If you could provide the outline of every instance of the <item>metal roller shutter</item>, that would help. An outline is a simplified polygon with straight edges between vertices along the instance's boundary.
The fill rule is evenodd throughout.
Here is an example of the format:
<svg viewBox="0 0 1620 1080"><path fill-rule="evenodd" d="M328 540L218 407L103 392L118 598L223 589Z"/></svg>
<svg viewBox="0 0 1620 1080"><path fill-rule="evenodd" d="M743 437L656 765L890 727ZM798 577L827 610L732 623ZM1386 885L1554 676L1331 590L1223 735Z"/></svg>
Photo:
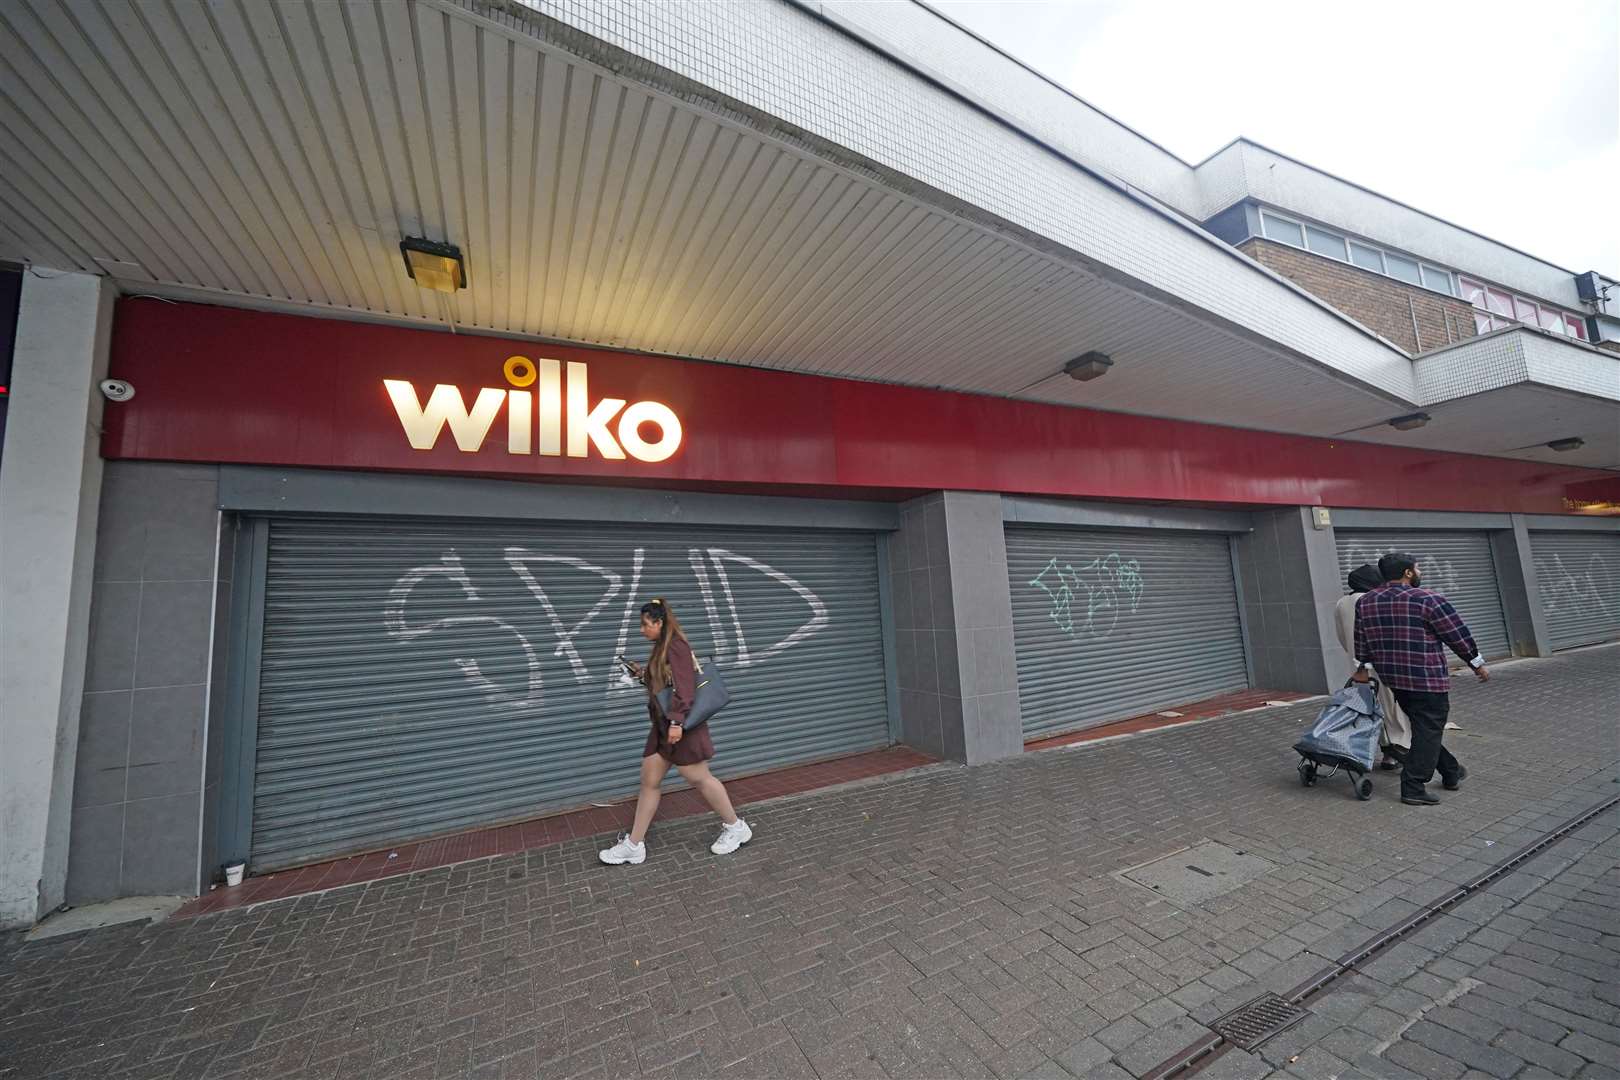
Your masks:
<svg viewBox="0 0 1620 1080"><path fill-rule="evenodd" d="M1512 654L1489 536L1484 532L1458 532L1427 530L1338 530L1335 537L1342 579L1363 563L1376 563L1383 554L1400 551L1417 557L1424 587L1446 596L1461 614L1483 655L1491 659ZM1348 591L1348 584L1341 579L1341 591Z"/></svg>
<svg viewBox="0 0 1620 1080"><path fill-rule="evenodd" d="M540 810L634 791L646 727L645 692L617 671L616 653L643 660L650 646L639 635L639 605L657 595L672 603L699 655L722 662L734 702L714 723L717 772L733 774L886 745L889 741L875 536L842 532L358 519L284 519L270 522L252 829L252 864L263 870L525 816Z"/></svg>
<svg viewBox="0 0 1620 1080"><path fill-rule="evenodd" d="M1016 526L1006 532L1023 732L1027 739L1093 726L1246 687L1248 676L1229 542L1225 535Z"/></svg>
<svg viewBox="0 0 1620 1080"><path fill-rule="evenodd" d="M1532 532L1531 547L1543 608L1554 648L1568 648L1620 637L1620 534L1585 532Z"/></svg>

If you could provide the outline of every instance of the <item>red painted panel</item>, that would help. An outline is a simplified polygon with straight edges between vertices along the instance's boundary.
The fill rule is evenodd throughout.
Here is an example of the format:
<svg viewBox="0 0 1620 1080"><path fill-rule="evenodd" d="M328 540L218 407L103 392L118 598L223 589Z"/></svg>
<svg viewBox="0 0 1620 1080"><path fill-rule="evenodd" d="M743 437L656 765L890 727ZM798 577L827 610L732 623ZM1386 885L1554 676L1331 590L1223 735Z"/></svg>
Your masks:
<svg viewBox="0 0 1620 1080"><path fill-rule="evenodd" d="M107 408L103 454L112 458L435 472L549 479L626 480L696 487L816 491L891 497L894 492L945 489L1116 499L1559 513L1567 493L1609 490L1615 479L1604 472L1268 433L969 395L509 340L127 298L118 305L111 373L137 387L135 400ZM501 365L511 355L586 362L591 396L662 401L680 416L686 436L676 456L657 464L508 453L505 407L478 452L462 452L445 430L432 450L412 450L382 384L385 377L411 381L423 401L438 382L459 386L470 405L480 387L508 388Z"/></svg>

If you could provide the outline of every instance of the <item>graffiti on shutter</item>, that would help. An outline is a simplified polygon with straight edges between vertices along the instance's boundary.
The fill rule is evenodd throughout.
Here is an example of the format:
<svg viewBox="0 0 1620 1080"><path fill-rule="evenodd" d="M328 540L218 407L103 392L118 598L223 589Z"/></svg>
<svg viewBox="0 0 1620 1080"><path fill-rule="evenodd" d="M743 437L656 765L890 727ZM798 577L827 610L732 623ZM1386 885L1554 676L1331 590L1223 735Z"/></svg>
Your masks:
<svg viewBox="0 0 1620 1080"><path fill-rule="evenodd" d="M574 683L584 686L601 677L608 697L624 691L645 692L615 660L608 661L605 673L594 675L574 642L601 617L618 618L616 654L625 654L633 630L639 632L639 590L646 551L635 548L627 574L580 557L506 546L504 564L533 598L550 630L550 638L539 645L506 619L478 611L483 598L454 547L444 549L436 562L412 567L396 580L384 604L383 623L394 640L405 641L466 626L495 626L511 637L523 655L523 677L516 686L495 681L477 655L453 658L466 683L495 708L527 709L539 704L543 689L540 650L549 647L553 657L565 660ZM815 636L831 624L827 605L815 592L787 574L758 559L723 548L689 548L688 560L704 603L715 660L735 670L760 665ZM745 634L741 607L734 593L728 564L758 573L782 585L787 594L808 607L808 619L781 639L770 643L750 642ZM601 594L582 616L570 624L560 614L533 568L543 563L601 577ZM417 587L433 580L445 581L459 590L465 613L413 619L409 609ZM621 593L623 604L612 610Z"/></svg>
<svg viewBox="0 0 1620 1080"><path fill-rule="evenodd" d="M1620 566L1612 566L1604 556L1594 552L1583 559L1573 555L1567 565L1561 554L1554 554L1538 566L1544 607L1548 615L1576 615L1608 616L1620 613L1611 612L1605 595L1620 596Z"/></svg>
<svg viewBox="0 0 1620 1080"><path fill-rule="evenodd" d="M1422 554L1418 554L1418 567L1424 589L1449 597L1466 588L1464 573L1450 559ZM1375 567L1384 555L1397 552L1395 548L1387 544L1381 545L1359 541L1343 546L1340 561L1352 568L1371 563ZM1348 588L1341 584L1341 589Z"/></svg>
<svg viewBox="0 0 1620 1080"><path fill-rule="evenodd" d="M1116 552L1093 558L1078 569L1070 562L1061 563L1054 555L1042 571L1027 584L1046 593L1051 603L1049 617L1069 638L1109 638L1117 627L1122 609L1137 612L1146 587L1138 560L1126 558Z"/></svg>

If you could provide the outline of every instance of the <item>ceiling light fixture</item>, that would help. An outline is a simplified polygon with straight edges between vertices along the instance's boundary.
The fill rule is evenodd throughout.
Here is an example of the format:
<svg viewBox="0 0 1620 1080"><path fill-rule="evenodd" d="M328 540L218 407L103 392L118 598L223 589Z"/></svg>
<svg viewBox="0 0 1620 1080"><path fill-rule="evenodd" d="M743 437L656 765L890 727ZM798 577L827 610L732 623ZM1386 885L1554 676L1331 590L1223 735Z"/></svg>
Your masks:
<svg viewBox="0 0 1620 1080"><path fill-rule="evenodd" d="M1068 362L1064 368L1065 373L1077 381L1090 381L1105 375L1114 362L1107 354L1095 350L1091 350Z"/></svg>
<svg viewBox="0 0 1620 1080"><path fill-rule="evenodd" d="M452 244L435 242L419 237L409 237L401 241L400 246L408 274L418 285L431 290L451 294L466 287L466 276L460 248Z"/></svg>
<svg viewBox="0 0 1620 1080"><path fill-rule="evenodd" d="M1546 443L1546 447L1556 452L1568 452L1583 448L1585 444L1582 437L1569 437L1554 440Z"/></svg>
<svg viewBox="0 0 1620 1080"><path fill-rule="evenodd" d="M1400 431L1408 431L1421 428L1431 421L1430 415L1424 412L1417 412L1399 416L1388 421L1389 426Z"/></svg>

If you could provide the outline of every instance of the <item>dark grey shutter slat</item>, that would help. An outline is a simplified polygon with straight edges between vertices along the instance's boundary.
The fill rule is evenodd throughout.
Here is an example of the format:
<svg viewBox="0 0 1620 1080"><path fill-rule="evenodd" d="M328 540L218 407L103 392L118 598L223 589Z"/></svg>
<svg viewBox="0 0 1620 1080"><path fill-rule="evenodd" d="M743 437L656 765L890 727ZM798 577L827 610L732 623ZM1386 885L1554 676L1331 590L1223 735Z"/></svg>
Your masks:
<svg viewBox="0 0 1620 1080"><path fill-rule="evenodd" d="M633 792L647 724L644 691L616 680L615 652L643 661L650 646L639 636L639 605L657 595L673 604L700 656L720 660L734 703L714 723L717 773L731 775L885 745L889 741L875 537L870 534L810 531L349 519L279 519L271 521L253 811L253 864L268 870ZM565 634L588 616L567 647L545 605L549 603ZM619 575L616 584L591 566Z"/></svg>
<svg viewBox="0 0 1620 1080"><path fill-rule="evenodd" d="M1363 563L1376 563L1382 555L1396 551L1414 555L1419 561L1424 587L1446 596L1462 616L1482 654L1490 659L1512 654L1488 533L1480 532L1425 530L1337 530L1336 543L1342 577ZM1348 592L1348 584L1341 579L1341 590Z"/></svg>
<svg viewBox="0 0 1620 1080"><path fill-rule="evenodd" d="M1564 649L1620 637L1620 534L1589 532L1535 532L1531 534L1532 555L1548 629L1554 648Z"/></svg>
<svg viewBox="0 0 1620 1080"><path fill-rule="evenodd" d="M1224 535L1106 530L1100 531L1014 526L1006 532L1021 709L1025 739L1089 727L1246 687L1248 680L1229 542Z"/></svg>

